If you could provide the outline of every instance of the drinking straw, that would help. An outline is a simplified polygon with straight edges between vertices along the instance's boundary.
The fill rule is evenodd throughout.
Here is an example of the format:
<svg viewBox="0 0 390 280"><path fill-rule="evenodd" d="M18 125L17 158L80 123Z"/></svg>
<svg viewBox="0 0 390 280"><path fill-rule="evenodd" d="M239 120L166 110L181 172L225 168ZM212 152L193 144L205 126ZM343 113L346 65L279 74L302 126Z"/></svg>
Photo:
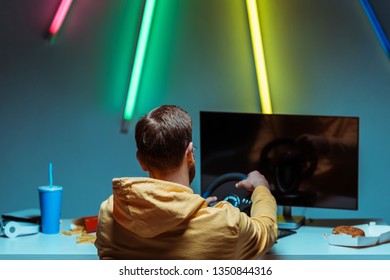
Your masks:
<svg viewBox="0 0 390 280"><path fill-rule="evenodd" d="M53 185L53 179L52 168L52 164L50 161L49 166L49 177L50 187L54 186Z"/></svg>

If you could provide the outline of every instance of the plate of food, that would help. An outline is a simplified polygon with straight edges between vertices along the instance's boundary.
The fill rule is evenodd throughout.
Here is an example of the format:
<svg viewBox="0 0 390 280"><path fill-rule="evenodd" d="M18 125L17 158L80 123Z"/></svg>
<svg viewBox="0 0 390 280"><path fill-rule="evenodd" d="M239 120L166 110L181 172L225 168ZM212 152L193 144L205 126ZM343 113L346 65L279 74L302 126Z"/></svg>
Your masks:
<svg viewBox="0 0 390 280"><path fill-rule="evenodd" d="M332 233L326 236L329 244L338 246L359 247L364 247L373 246L388 242L390 241L390 226L384 225L378 225L374 222L370 222L369 224L365 224L352 226L340 225L333 228Z"/></svg>

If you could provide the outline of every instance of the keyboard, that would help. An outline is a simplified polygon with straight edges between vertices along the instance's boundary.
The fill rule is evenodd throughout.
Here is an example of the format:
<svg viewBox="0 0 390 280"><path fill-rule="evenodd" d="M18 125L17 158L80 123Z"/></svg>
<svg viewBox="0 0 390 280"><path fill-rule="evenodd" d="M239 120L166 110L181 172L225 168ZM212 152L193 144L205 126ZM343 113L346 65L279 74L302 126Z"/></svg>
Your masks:
<svg viewBox="0 0 390 280"><path fill-rule="evenodd" d="M277 239L278 239L291 235L296 233L296 231L284 229L278 229L278 235Z"/></svg>

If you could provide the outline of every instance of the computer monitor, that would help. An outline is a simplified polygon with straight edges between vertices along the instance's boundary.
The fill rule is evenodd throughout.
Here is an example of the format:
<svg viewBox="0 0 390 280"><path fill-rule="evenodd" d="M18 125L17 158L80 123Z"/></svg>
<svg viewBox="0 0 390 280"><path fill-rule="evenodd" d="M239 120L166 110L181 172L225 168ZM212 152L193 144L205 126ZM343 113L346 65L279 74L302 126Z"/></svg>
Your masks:
<svg viewBox="0 0 390 280"><path fill-rule="evenodd" d="M208 112L202 111L200 116L201 191L203 192L219 177L230 172L246 174L253 170L257 170L264 174L269 182L271 190L276 199L278 205L283 206L283 214L279 218L279 228L297 229L303 222L303 217L292 217L291 212L292 206L324 208L358 210L358 183L359 117L338 116L300 115L245 113L219 112ZM227 182L214 191L221 200L235 191L232 182ZM240 196L245 195L241 190Z"/></svg>

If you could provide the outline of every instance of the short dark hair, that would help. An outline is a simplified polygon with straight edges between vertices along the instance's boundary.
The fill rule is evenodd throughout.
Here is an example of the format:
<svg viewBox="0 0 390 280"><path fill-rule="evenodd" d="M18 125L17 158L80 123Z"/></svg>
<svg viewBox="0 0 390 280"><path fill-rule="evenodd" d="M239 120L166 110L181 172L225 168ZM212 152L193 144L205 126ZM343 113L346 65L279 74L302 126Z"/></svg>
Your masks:
<svg viewBox="0 0 390 280"><path fill-rule="evenodd" d="M141 161L149 168L153 168L165 171L177 168L181 163L187 147L192 140L192 121L190 115L183 109L174 105L163 105L153 110L141 118L136 125L135 132L135 138L138 151L138 155Z"/></svg>

